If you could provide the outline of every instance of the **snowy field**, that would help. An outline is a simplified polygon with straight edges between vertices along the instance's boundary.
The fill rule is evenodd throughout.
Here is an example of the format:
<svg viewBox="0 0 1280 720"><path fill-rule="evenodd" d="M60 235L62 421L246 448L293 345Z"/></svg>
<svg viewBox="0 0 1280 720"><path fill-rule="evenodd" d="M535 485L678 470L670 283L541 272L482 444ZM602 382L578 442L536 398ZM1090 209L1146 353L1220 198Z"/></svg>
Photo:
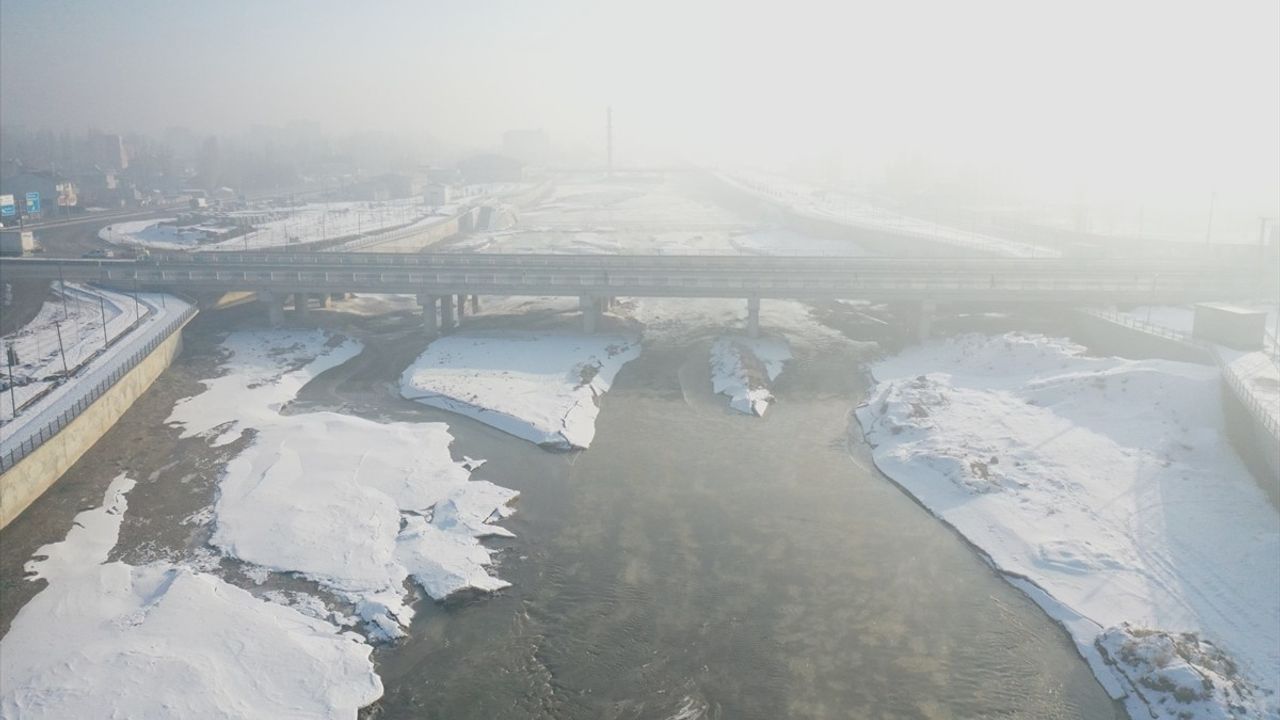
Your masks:
<svg viewBox="0 0 1280 720"><path fill-rule="evenodd" d="M668 176L603 178L586 176L567 176L556 183L552 193L537 205L520 213L517 226L498 232L480 233L449 245L450 250L516 253L602 254L756 254L861 255L863 250L847 242L815 238L784 229L756 226L716 204L700 198L678 185L679 180Z"/></svg>
<svg viewBox="0 0 1280 720"><path fill-rule="evenodd" d="M903 214L871 204L863 199L784 178L755 172L738 172L719 175L725 182L759 198L778 203L801 215L879 231L914 237L962 248L973 249L1009 257L1058 257L1061 253L1052 249L1018 241L965 230Z"/></svg>
<svg viewBox="0 0 1280 720"><path fill-rule="evenodd" d="M216 577L187 567L162 562L137 566L107 560L118 539L133 481L121 474L107 489L102 506L81 512L63 541L42 547L26 566L30 580L43 579L49 584L18 612L0 646L0 717L45 720L94 717L275 720L282 717L356 719L358 709L382 696L383 689L370 658L372 647L334 624L259 598Z"/></svg>
<svg viewBox="0 0 1280 720"><path fill-rule="evenodd" d="M727 336L716 339L710 349L713 391L730 397L730 407L742 413L763 416L774 398L771 389L771 383L781 374L785 362L791 359L790 349L785 339L767 337Z"/></svg>
<svg viewBox="0 0 1280 720"><path fill-rule="evenodd" d="M256 222L249 233L225 239L243 213L232 212L224 214L228 223L206 223L180 226L174 225L176 218L155 219L115 223L99 230L99 238L113 244L139 246L160 250L247 250L310 243L367 233L423 221L432 217L432 211L419 198L390 201L310 203L292 208L265 208L250 215L254 219L270 212L273 218L263 222Z"/></svg>
<svg viewBox="0 0 1280 720"><path fill-rule="evenodd" d="M637 339L621 335L506 331L490 333L462 333L435 340L401 376L401 394L406 398L462 414L537 444L563 449L587 448L593 440L600 401L623 365L640 354Z"/></svg>
<svg viewBox="0 0 1280 720"><path fill-rule="evenodd" d="M21 329L2 339L5 347L12 343L22 364L14 366L14 376L18 383L11 393L6 390L0 400L0 451L6 452L34 433L48 421L71 406L89 389L105 378L128 357L165 329L167 323L188 309L188 303L174 296L157 293L138 293L136 304L133 296L83 285L67 283L65 310L59 284L52 285L58 297L45 302L35 318ZM63 382L63 352L72 379ZM18 412L16 419L12 409L16 403ZM104 338L104 313L106 335L111 345Z"/></svg>
<svg viewBox="0 0 1280 720"><path fill-rule="evenodd" d="M998 568L1066 627L1105 688L1125 701L1132 717L1183 718L1279 718L1280 656L1280 517L1226 439L1217 368L1167 361L1085 357L1083 348L1061 339L1012 333L996 337L969 335L931 342L874 365L877 384L857 413L880 469L983 551Z"/></svg>
<svg viewBox="0 0 1280 720"><path fill-rule="evenodd" d="M471 481L468 476L482 461L454 461L449 450L452 437L443 423L381 423L331 411L284 415L279 412L311 378L358 355L361 344L315 331L234 332L223 344L230 354L224 366L226 374L205 382L206 391L178 403L168 421L183 426L183 437L202 435L215 447L234 441L247 430L255 431L252 442L226 466L213 516L214 530L211 543L227 555L269 571L304 574L351 602L374 639L398 638L413 616L406 581L410 578L430 596L439 599L466 588L489 592L507 585L486 571L493 558L478 538L511 533L490 522L506 516L517 493L484 481Z"/></svg>

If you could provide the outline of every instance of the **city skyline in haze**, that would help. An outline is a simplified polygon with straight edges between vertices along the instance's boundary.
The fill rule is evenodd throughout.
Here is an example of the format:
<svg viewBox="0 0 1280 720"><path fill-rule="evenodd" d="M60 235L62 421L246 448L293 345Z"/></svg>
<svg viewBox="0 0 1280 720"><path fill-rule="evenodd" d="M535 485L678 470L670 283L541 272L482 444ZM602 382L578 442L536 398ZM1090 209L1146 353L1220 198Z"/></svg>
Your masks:
<svg viewBox="0 0 1280 720"><path fill-rule="evenodd" d="M1083 3L1052 7L1009 2L864 4L642 3L561 0L545 3L372 3L16 2L0 1L0 123L38 128L152 133L177 125L210 134L236 134L256 125L285 126L303 119L337 135L373 131L460 148L494 147L507 129L544 128L557 145L603 156L605 107L612 106L619 157L631 161L833 166L841 175L864 180L904 166L952 184L986 179L1000 192L1021 192L1048 198L1088 197L1155 206L1205 202L1215 192L1223 208L1274 216L1280 193L1280 50L1275 39L1280 13L1274 2L1232 2L1209 9L1165 3Z"/></svg>

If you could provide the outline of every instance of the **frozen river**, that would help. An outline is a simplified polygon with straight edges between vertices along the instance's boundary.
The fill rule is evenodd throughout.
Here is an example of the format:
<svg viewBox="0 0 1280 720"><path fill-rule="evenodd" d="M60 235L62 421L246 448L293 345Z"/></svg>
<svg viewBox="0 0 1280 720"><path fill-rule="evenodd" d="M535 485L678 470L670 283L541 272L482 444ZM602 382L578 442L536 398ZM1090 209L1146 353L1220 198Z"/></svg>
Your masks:
<svg viewBox="0 0 1280 720"><path fill-rule="evenodd" d="M419 602L409 637L374 652L386 694L361 715L375 718L543 717L595 718L962 717L1120 718L1061 629L1019 592L995 575L961 540L875 471L848 413L865 391L857 351L846 344L800 355L773 389L780 400L763 419L734 413L711 390L707 358L711 335L653 340L620 374L602 406L592 447L581 453L553 453L474 421L401 399L394 378L421 348L413 316L358 321L365 353L312 381L291 411L329 409L386 420L446 420L455 439L452 453L489 459L475 475L521 491L517 514L503 523L518 537L489 543L501 549L496 573L513 586L495 595ZM222 330L210 319L192 331L187 355L62 482L6 530L3 555L4 627L35 587L21 580L19 566L39 544L62 536L75 512L94 503L121 466L139 478L115 554L128 562L189 556L204 543L203 530L182 521L210 501L221 457L198 439L178 440L176 429L155 430L177 397L190 393L192 380L208 375L210 353Z"/></svg>

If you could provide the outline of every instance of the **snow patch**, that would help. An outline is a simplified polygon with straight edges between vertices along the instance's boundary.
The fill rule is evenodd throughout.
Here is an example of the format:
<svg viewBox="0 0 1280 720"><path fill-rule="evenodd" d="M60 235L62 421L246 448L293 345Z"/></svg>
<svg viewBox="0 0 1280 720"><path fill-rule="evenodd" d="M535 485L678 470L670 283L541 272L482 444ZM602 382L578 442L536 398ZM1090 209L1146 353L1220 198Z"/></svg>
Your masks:
<svg viewBox="0 0 1280 720"><path fill-rule="evenodd" d="M789 346L783 338L754 338L742 336L725 336L717 339L711 346L711 361L713 392L730 396L730 407L742 413L763 416L773 398L770 385L782 371L785 362L792 358Z"/></svg>
<svg viewBox="0 0 1280 720"><path fill-rule="evenodd" d="M7 635L0 642L0 717L57 719L91 717L272 719L282 717L355 718L358 709L382 696L382 686L370 659L371 647L327 622L311 618L288 607L260 600L214 576L161 562L139 567L105 560L115 544L133 481L121 474L108 486L102 506L80 513L64 541L42 547L27 568L50 583L18 612Z"/></svg>
<svg viewBox="0 0 1280 720"><path fill-rule="evenodd" d="M506 331L495 333L456 334L434 341L401 375L401 394L406 398L462 414L540 445L565 449L588 447L594 437L599 398L606 393L621 366L639 355L639 343L633 338L620 335Z"/></svg>
<svg viewBox="0 0 1280 720"><path fill-rule="evenodd" d="M272 571L300 573L351 599L376 638L397 638L413 614L407 603L406 579L412 577L436 600L463 589L491 590L506 586L484 569L492 563L491 553L477 538L511 533L490 523L509 514L508 505L519 493L468 476L482 461L454 461L448 449L453 439L443 423L383 423L327 411L282 415L278 412L310 379L359 353L359 343L337 339L318 331L234 332L223 345L230 351L226 375L206 382L207 391L178 405L169 421L184 424L184 436L206 433L213 445L226 444L247 428L255 430L251 443L228 463L220 484L211 543L230 556ZM410 531L431 516L437 534Z"/></svg>

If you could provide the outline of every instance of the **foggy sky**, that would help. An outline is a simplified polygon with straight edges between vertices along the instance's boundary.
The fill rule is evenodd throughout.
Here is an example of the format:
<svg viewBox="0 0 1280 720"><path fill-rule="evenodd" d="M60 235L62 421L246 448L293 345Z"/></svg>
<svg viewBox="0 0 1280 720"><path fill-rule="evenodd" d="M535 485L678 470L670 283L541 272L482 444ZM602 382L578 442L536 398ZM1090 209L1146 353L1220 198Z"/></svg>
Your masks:
<svg viewBox="0 0 1280 720"><path fill-rule="evenodd" d="M901 2L851 3L771 2L434 2L47 2L0 0L0 122L35 127L156 131L173 124L213 133L307 118L335 132L372 129L433 136L447 143L491 147L506 129L542 127L560 144L602 144L604 107L612 104L620 153L636 158L780 162L831 157L854 174L909 157L940 176L963 174L1065 194L1085 192L1200 198L1212 190L1273 213L1280 190L1280 5L1272 0L1241 2Z"/></svg>

